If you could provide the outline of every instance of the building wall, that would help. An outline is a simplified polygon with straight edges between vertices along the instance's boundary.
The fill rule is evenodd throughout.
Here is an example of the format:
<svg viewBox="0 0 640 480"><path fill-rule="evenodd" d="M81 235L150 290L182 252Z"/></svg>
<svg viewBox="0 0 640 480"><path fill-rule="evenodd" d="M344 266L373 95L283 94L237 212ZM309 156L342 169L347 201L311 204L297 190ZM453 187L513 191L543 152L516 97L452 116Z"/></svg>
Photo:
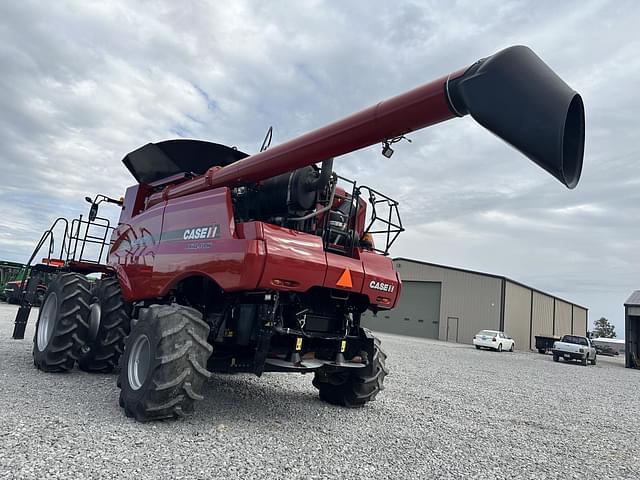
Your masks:
<svg viewBox="0 0 640 480"><path fill-rule="evenodd" d="M439 330L439 339L444 340L457 341L461 343L471 343L474 335L481 329L499 329L500 325L501 291L502 279L498 278L435 266L399 260L394 263L403 281L421 281L438 282L442 284Z"/></svg>
<svg viewBox="0 0 640 480"><path fill-rule="evenodd" d="M531 293L530 289L524 287L508 281L506 281L505 290L505 299L504 332L515 340L516 349L529 349L530 339Z"/></svg>
<svg viewBox="0 0 640 480"><path fill-rule="evenodd" d="M636 306L625 307L626 312L625 317L625 366L628 368L637 368L638 359L640 359L640 307Z"/></svg>
<svg viewBox="0 0 640 480"><path fill-rule="evenodd" d="M586 336L587 326L587 310L577 306L574 306L573 311L573 332L575 335Z"/></svg>
<svg viewBox="0 0 640 480"><path fill-rule="evenodd" d="M533 307L532 324L531 329L532 333L530 343L530 348L535 349L535 335L553 336L553 304L554 300L552 297L533 291Z"/></svg>
<svg viewBox="0 0 640 480"><path fill-rule="evenodd" d="M555 326L554 335L559 336L572 333L572 305L563 301L556 299L555 304Z"/></svg>
<svg viewBox="0 0 640 480"><path fill-rule="evenodd" d="M587 310L520 284L501 277L398 259L393 262L404 284L398 308L390 311L380 311L376 318L368 311L363 316L363 325L377 331L401 334L469 344L476 333L483 329L503 330L515 340L517 349L535 348L535 335L586 334ZM501 329L501 310L504 305L504 322ZM504 283L504 304L501 299Z"/></svg>

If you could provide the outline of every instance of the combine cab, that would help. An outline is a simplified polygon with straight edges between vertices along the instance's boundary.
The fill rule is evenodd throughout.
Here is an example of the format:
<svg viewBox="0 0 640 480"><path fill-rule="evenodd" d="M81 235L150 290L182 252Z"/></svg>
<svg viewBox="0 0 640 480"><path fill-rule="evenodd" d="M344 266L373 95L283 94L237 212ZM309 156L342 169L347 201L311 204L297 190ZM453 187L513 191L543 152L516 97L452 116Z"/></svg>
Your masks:
<svg viewBox="0 0 640 480"><path fill-rule="evenodd" d="M372 188L340 177L332 170L334 158L370 145L382 144L385 158L393 153L391 145L410 132L469 113L480 123L515 147L571 189L579 182L585 133L582 99L526 47L512 47L459 71L275 147L250 155L220 144L193 140L172 140L146 145L126 155L123 161L138 183L128 188L122 202L100 196L101 200L121 204L120 220L115 228L97 217L98 202L93 200L89 220L65 225L60 255L31 267L31 278L51 268L60 273L47 291L36 328L33 357L38 368L48 371L67 371L76 363L85 371L110 371L119 365L120 403L126 414L142 421L176 417L191 412L211 372L312 372L321 400L347 407L361 407L381 392L387 371L380 341L360 324L362 312L388 310L398 304L401 282L387 253L402 229L397 202ZM22 338L32 298L26 293L19 312L13 338ZM92 288L86 279L87 272L102 272L102 279ZM84 254L86 244L98 245L97 256L88 261ZM40 239L39 249L49 241L51 229ZM88 233L99 226L102 234Z"/></svg>

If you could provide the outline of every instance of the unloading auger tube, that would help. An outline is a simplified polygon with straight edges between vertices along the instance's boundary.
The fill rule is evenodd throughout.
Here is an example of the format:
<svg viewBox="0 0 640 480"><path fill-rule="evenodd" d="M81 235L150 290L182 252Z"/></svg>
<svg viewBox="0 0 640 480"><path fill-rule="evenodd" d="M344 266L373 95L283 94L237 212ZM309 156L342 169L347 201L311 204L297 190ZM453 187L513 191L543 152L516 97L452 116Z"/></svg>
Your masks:
<svg viewBox="0 0 640 480"><path fill-rule="evenodd" d="M582 169L584 142L584 106L580 95L572 89L559 77L530 49L524 46L513 46L478 61L472 65L402 94L386 100L347 117L224 167L212 167L205 175L166 189L150 197L150 204L216 187L241 185L262 180L372 145L377 144L444 121L469 114L479 123L517 149L569 188L574 188L578 183Z"/></svg>

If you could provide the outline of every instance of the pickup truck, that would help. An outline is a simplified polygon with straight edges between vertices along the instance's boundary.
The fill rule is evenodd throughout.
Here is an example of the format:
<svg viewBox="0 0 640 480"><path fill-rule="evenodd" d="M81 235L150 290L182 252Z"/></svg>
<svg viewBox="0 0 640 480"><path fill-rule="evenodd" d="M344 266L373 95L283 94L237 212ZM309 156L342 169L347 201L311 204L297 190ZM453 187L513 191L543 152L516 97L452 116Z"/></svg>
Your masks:
<svg viewBox="0 0 640 480"><path fill-rule="evenodd" d="M585 337L573 335L563 335L559 341L554 342L552 350L554 362L558 362L561 357L566 361L573 360L579 360L582 364L586 366L588 361L595 366L597 354L596 350L589 339Z"/></svg>

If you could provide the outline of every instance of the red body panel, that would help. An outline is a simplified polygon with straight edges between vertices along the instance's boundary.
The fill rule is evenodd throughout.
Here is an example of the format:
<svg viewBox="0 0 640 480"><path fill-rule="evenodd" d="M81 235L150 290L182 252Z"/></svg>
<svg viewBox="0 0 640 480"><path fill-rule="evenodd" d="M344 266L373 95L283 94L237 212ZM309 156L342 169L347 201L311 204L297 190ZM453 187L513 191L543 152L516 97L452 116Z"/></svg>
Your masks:
<svg viewBox="0 0 640 480"><path fill-rule="evenodd" d="M263 224L263 229L266 248L266 265L259 286L260 288L293 291L305 291L314 286L323 286L327 266L321 237L268 224ZM291 287L278 287L273 284L274 279L288 280L298 284Z"/></svg>
<svg viewBox="0 0 640 480"><path fill-rule="evenodd" d="M222 188L203 192L167 202L164 213L163 230L153 276L153 283L160 295L164 295L178 281L191 275L202 275L211 278L225 291L250 290L255 289L264 265L264 247L261 240L238 239L235 235L235 224L233 216L229 189ZM198 228L202 232L204 228L210 229L205 236L196 235ZM194 238L189 238L191 232L195 233Z"/></svg>
<svg viewBox="0 0 640 480"><path fill-rule="evenodd" d="M326 258L327 270L324 285L324 287L361 292L364 281L364 267L360 258L351 258L329 252L325 254ZM352 284L352 288L336 285L339 281L346 269L348 269Z"/></svg>
<svg viewBox="0 0 640 480"><path fill-rule="evenodd" d="M162 229L162 219L165 205L156 205L140 213L125 223L121 223L114 232L112 239L113 240L109 254L109 265L115 269L121 284L124 299L130 300L157 296L152 286L152 275L158 246ZM135 194L136 190L128 189L127 194ZM125 199L125 205L129 204Z"/></svg>
<svg viewBox="0 0 640 480"><path fill-rule="evenodd" d="M108 262L115 268L123 286L123 295L127 301L164 296L181 279L196 275L210 277L225 291L252 290L256 288L265 263L265 249L263 240L236 238L228 188L207 191L161 203L134 217L128 222L119 226L114 233L114 240ZM207 228L207 234L199 235Z"/></svg>
<svg viewBox="0 0 640 480"><path fill-rule="evenodd" d="M305 292L315 286L367 294L370 304L389 309L395 304L399 289L399 281L390 259L372 252L357 251L358 259L324 251L322 237L261 222L235 223L229 188L218 188L164 201L130 218L125 207L137 203L137 198L126 199L121 223L114 233L109 263L116 271L122 285L124 298L129 301L162 297L182 279L193 276L204 276L213 280L226 292L261 290L272 290ZM352 284L351 288L336 285L345 270L349 269ZM369 287L372 281L394 286L392 292L383 292ZM136 198L140 190L131 187L126 194Z"/></svg>
<svg viewBox="0 0 640 480"><path fill-rule="evenodd" d="M401 281L399 276L394 269L392 260L388 257L372 252L362 251L360 254L365 270L365 281L362 292L375 301L370 302L385 308L391 308L395 307L400 297L401 289ZM394 288L391 292L386 292L379 289L372 288L371 283L373 282L390 285ZM380 297L387 299L389 303L376 300Z"/></svg>

